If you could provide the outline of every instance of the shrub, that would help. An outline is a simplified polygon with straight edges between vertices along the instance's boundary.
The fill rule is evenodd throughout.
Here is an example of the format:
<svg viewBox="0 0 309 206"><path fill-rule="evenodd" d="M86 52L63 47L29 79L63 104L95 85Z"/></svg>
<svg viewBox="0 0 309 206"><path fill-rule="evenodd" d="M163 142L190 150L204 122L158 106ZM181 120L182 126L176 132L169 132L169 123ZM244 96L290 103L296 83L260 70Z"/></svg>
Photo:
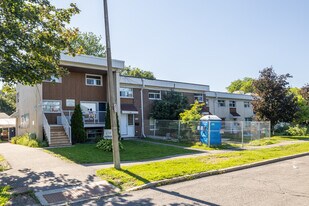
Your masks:
<svg viewBox="0 0 309 206"><path fill-rule="evenodd" d="M36 137L35 134L31 133L28 133L20 136L16 136L11 139L11 143L13 144L17 144L26 146L35 148L38 147L48 147L48 143L45 141L40 141L34 138Z"/></svg>
<svg viewBox="0 0 309 206"><path fill-rule="evenodd" d="M295 126L290 126L287 131L288 134L292 136L306 136L307 132L307 128L305 127L299 126L301 125L297 125Z"/></svg>
<svg viewBox="0 0 309 206"><path fill-rule="evenodd" d="M26 134L25 134L21 136L17 136L12 138L11 141L12 144L17 144L26 146L31 147L39 147L40 144L38 140L34 139L32 139L33 137L33 135L28 133Z"/></svg>
<svg viewBox="0 0 309 206"><path fill-rule="evenodd" d="M104 151L111 152L113 151L112 142L112 140L106 140L104 139L100 141L96 144L96 148L97 148ZM123 150L124 148L121 142L119 142L119 150Z"/></svg>
<svg viewBox="0 0 309 206"><path fill-rule="evenodd" d="M81 108L79 104L75 106L74 112L71 118L71 123L72 131L73 143L82 143L86 141L86 133L84 127L83 118Z"/></svg>

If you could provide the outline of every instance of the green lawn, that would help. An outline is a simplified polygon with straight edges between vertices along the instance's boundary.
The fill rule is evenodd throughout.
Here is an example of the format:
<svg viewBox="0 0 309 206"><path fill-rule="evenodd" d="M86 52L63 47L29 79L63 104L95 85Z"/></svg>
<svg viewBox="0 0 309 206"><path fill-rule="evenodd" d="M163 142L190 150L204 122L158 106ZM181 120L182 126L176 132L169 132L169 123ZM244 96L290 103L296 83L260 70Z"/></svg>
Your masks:
<svg viewBox="0 0 309 206"><path fill-rule="evenodd" d="M2 206L6 205L9 200L11 195L10 195L9 191L10 187L8 186L2 187L4 186L0 186L0 206Z"/></svg>
<svg viewBox="0 0 309 206"><path fill-rule="evenodd" d="M142 185L151 182L181 176L199 173L208 171L215 170L246 164L279 157L306 152L309 152L309 143L304 143L300 144L296 144L285 146L249 151L241 151L205 156L201 157L176 159L144 164L123 167L122 170L117 170L113 168L103 169L97 171L97 175L115 185L123 190L133 187Z"/></svg>
<svg viewBox="0 0 309 206"><path fill-rule="evenodd" d="M120 152L120 156L122 161L137 161L154 159L169 156L183 154L197 153L197 151L187 150L188 149L177 148L169 146L157 145L149 143L130 140L124 140L122 142L125 150ZM48 149L46 150L57 156L64 159L70 160L77 163L99 163L112 162L112 152L105 152L96 148L94 144L78 144L71 147L61 148L56 148Z"/></svg>
<svg viewBox="0 0 309 206"><path fill-rule="evenodd" d="M161 143L174 145L199 149L206 150L212 150L233 149L238 149L242 147L242 145L240 144L227 143L223 142L222 145L218 146L213 146L209 147L206 145L199 142L175 142L166 140L162 140L149 138L146 138L142 140L144 140L152 142L156 142ZM264 138L260 140L254 140L246 142L245 145L254 146L263 146L267 145L276 144L285 141L290 141L305 140L309 141L309 136L274 136L270 138Z"/></svg>
<svg viewBox="0 0 309 206"><path fill-rule="evenodd" d="M192 148L206 150L214 150L231 149L236 149L241 148L241 144L232 144L224 143L221 145L208 147L208 146L199 142L177 142L165 140L156 139L148 138L144 138L143 140L151 142L154 142L167 144L179 146Z"/></svg>

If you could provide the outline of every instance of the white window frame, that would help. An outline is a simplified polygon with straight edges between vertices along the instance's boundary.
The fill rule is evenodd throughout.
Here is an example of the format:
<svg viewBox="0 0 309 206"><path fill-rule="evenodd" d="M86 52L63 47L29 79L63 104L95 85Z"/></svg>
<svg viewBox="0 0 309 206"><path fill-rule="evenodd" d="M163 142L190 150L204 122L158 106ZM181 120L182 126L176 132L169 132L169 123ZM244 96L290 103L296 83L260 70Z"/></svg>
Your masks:
<svg viewBox="0 0 309 206"><path fill-rule="evenodd" d="M209 107L209 99L205 99L205 106L208 107Z"/></svg>
<svg viewBox="0 0 309 206"><path fill-rule="evenodd" d="M49 80L45 80L45 82L58 83L62 83L62 77L58 77L58 78L53 75L52 75Z"/></svg>
<svg viewBox="0 0 309 206"><path fill-rule="evenodd" d="M85 74L85 84L88 86L103 86L103 76L102 75L90 74ZM88 84L87 80L90 79L92 79L87 77L88 76L100 77L100 85L96 84ZM95 80L94 82L96 82Z"/></svg>
<svg viewBox="0 0 309 206"><path fill-rule="evenodd" d="M157 130L156 127L156 120L154 118L150 118L149 121L149 129L150 131L154 131Z"/></svg>
<svg viewBox="0 0 309 206"><path fill-rule="evenodd" d="M20 128L25 129L25 128L29 128L30 124L30 114L28 113L26 113L22 115L21 116Z"/></svg>
<svg viewBox="0 0 309 206"><path fill-rule="evenodd" d="M161 100L161 91L159 90L149 90L148 95L149 99L152 100ZM159 98L155 97L150 97L151 94L155 95L154 96L159 94Z"/></svg>
<svg viewBox="0 0 309 206"><path fill-rule="evenodd" d="M120 90L120 98L134 98L133 88L127 88L121 87ZM122 96L122 92L124 92L124 94L130 94L131 92L131 95L127 96ZM126 91L121 91L124 90L130 90L130 92Z"/></svg>
<svg viewBox="0 0 309 206"><path fill-rule="evenodd" d="M194 100L196 101L197 100L199 102L203 102L204 100L204 95L203 94L199 94L195 93L194 96Z"/></svg>
<svg viewBox="0 0 309 206"><path fill-rule="evenodd" d="M245 101L244 104L244 108L250 108L250 102L249 101Z"/></svg>
<svg viewBox="0 0 309 206"><path fill-rule="evenodd" d="M229 103L229 107L232 108L236 108L236 101L234 100L230 100Z"/></svg>
<svg viewBox="0 0 309 206"><path fill-rule="evenodd" d="M226 101L224 100L219 99L218 102L218 107L226 107ZM221 106L221 104L222 104L222 105Z"/></svg>
<svg viewBox="0 0 309 206"><path fill-rule="evenodd" d="M42 107L43 113L60 113L62 109L62 100L45 100L45 98L42 102ZM59 102L60 103L59 107L60 107L59 111L45 111L43 107L44 107L44 102Z"/></svg>

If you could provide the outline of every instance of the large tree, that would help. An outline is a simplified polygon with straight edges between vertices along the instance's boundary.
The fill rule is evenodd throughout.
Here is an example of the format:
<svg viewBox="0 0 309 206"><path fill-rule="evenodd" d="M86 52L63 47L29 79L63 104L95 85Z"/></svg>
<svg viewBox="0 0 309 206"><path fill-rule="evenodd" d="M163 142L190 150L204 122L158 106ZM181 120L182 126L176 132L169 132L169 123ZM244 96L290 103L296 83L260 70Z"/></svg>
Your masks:
<svg viewBox="0 0 309 206"><path fill-rule="evenodd" d="M149 71L142 70L136 67L134 67L128 66L130 67L126 67L121 71L121 75L125 76L129 76L141 78L152 79L156 79L153 73Z"/></svg>
<svg viewBox="0 0 309 206"><path fill-rule="evenodd" d="M255 89L256 96L253 102L253 107L256 114L256 118L259 120L265 120L271 122L272 128L279 122L292 122L298 110L298 108L295 96L289 92L289 84L287 79L293 77L289 74L277 75L271 66L270 68L266 68L260 71L260 75L258 79L253 82Z"/></svg>
<svg viewBox="0 0 309 206"><path fill-rule="evenodd" d="M70 4L70 7L66 9L59 9L50 4L49 0L4 0L0 2L0 76L5 82L16 83L17 82L28 85L32 85L40 83L44 80L48 79L52 76L58 77L66 73L66 69L59 67L60 55L63 50L66 53L73 54L77 51L71 46L71 42L77 37L78 29L71 29L67 27L72 16L79 13L79 10L75 4Z"/></svg>
<svg viewBox="0 0 309 206"><path fill-rule="evenodd" d="M309 104L307 100L302 96L302 90L298 88L292 88L291 87L290 92L293 93L296 98L299 109L296 113L296 115L294 121L297 124L308 124L309 122Z"/></svg>
<svg viewBox="0 0 309 206"><path fill-rule="evenodd" d="M307 84L303 87L302 87L300 92L303 98L304 98L308 105L309 105L309 84Z"/></svg>
<svg viewBox="0 0 309 206"><path fill-rule="evenodd" d="M80 53L83 54L95 56L100 57L106 57L106 47L102 45L101 41L102 37L100 36L98 36L91 32L87 32L83 33L80 32L77 37L72 43L72 47L76 49L74 50L80 50Z"/></svg>
<svg viewBox="0 0 309 206"><path fill-rule="evenodd" d="M151 117L157 120L178 120L179 118L179 114L183 112L188 106L188 102L186 97L185 97L179 93L174 91L170 91L163 94L162 100L156 101L154 102L151 113Z"/></svg>
<svg viewBox="0 0 309 206"><path fill-rule="evenodd" d="M16 105L16 90L15 86L7 84L4 84L1 90L0 91L0 112L3 112L9 115L13 113L15 111Z"/></svg>
<svg viewBox="0 0 309 206"><path fill-rule="evenodd" d="M226 89L231 93L239 91L241 92L248 93L254 93L254 89L253 84L254 79L249 77L244 77L246 78L236 80L232 82L231 83Z"/></svg>

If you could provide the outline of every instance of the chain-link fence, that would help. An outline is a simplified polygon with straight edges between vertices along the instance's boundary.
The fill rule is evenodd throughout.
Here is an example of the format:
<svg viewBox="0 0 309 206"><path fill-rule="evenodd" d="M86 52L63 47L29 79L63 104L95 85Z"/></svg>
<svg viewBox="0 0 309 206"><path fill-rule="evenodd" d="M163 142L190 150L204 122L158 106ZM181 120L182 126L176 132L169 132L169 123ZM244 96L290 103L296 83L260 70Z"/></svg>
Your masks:
<svg viewBox="0 0 309 206"><path fill-rule="evenodd" d="M205 132L208 128L203 127L200 121L195 121L184 123L178 120L145 120L145 135L152 138L167 140L171 141L198 142L200 141L201 132ZM209 131L210 140L212 137L212 133L220 133L222 143L235 144L246 144L251 142L255 140L259 140L265 138L270 138L271 132L270 122L250 121L222 121L220 130L215 131L211 129L211 134ZM210 121L210 126L213 122L215 121Z"/></svg>

